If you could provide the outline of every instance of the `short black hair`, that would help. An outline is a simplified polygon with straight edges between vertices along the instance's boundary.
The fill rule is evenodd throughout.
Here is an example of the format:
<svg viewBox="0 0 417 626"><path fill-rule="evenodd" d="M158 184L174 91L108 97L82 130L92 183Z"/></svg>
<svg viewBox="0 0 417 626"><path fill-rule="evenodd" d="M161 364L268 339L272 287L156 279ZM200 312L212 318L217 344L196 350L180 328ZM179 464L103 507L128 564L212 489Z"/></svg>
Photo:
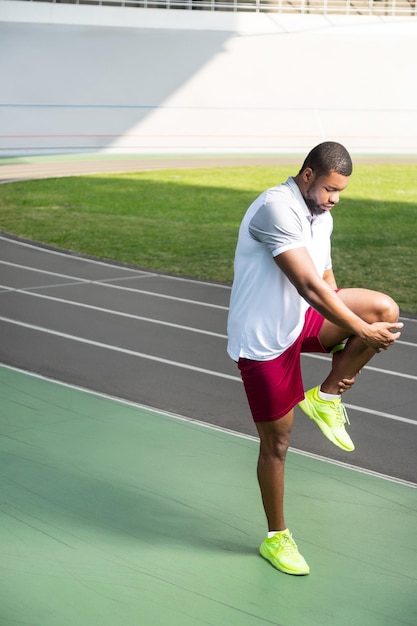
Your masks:
<svg viewBox="0 0 417 626"><path fill-rule="evenodd" d="M352 160L346 148L337 142L327 141L318 145L311 150L307 156L299 173L300 174L308 167L315 173L316 177L329 175L332 171L345 176L350 176L353 169Z"/></svg>

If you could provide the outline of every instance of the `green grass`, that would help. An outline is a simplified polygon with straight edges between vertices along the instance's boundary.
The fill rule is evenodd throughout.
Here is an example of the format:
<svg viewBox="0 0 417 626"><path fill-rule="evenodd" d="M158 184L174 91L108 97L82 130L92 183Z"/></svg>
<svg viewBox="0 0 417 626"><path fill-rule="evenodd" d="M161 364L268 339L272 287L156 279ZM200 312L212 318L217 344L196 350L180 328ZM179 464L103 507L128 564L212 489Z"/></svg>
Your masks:
<svg viewBox="0 0 417 626"><path fill-rule="evenodd" d="M242 167L158 171L39 180L2 185L0 189L0 228L6 232L73 251L171 273L231 283L233 257L239 223L247 207L261 191L280 182L297 171L294 167ZM357 165L348 187L333 213L335 224L333 243L334 270L340 287L362 286L388 292L398 301L403 311L417 312L417 292L414 282L415 251L414 243L417 227L417 165Z"/></svg>

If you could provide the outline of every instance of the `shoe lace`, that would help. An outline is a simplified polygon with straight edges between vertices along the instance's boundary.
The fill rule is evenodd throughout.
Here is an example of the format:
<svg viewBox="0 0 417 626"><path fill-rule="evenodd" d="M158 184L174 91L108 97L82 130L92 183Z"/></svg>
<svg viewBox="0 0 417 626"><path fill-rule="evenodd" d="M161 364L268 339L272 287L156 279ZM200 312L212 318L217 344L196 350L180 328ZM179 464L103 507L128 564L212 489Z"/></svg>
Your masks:
<svg viewBox="0 0 417 626"><path fill-rule="evenodd" d="M279 549L287 553L288 554L297 552L297 545L293 539L291 534L286 534L280 536L276 535L274 538L274 545Z"/></svg>
<svg viewBox="0 0 417 626"><path fill-rule="evenodd" d="M340 402L340 403L335 405L335 409L337 422L340 426L343 426L346 422L349 426L351 424L350 423L346 409L344 405Z"/></svg>

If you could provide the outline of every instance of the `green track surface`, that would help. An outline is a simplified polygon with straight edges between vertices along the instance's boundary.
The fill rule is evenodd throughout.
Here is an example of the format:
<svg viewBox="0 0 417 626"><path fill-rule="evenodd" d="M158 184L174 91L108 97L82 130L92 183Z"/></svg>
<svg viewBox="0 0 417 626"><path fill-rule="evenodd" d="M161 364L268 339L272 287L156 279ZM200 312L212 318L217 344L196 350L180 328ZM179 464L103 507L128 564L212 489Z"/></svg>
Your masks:
<svg viewBox="0 0 417 626"><path fill-rule="evenodd" d="M256 553L266 531L255 474L258 442L161 413L0 367L0 408L2 476L0 530L1 552L0 625L29 624L33 626L253 626L264 624L287 626L380 626L417 624L417 576L416 489L291 452L286 469L287 519L300 549L312 568L309 577L292 577L276 571Z"/></svg>

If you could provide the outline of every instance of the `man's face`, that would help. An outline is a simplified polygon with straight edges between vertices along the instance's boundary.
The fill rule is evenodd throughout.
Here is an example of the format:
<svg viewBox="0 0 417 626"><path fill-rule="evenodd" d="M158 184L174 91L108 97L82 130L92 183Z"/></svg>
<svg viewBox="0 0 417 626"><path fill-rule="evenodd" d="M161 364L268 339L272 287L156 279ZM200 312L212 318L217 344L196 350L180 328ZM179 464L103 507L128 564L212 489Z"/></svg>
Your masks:
<svg viewBox="0 0 417 626"><path fill-rule="evenodd" d="M344 176L332 171L329 175L324 175L317 178L313 173L306 188L304 199L312 215L319 215L326 211L330 211L339 200L340 194L346 187L349 180L349 176Z"/></svg>

